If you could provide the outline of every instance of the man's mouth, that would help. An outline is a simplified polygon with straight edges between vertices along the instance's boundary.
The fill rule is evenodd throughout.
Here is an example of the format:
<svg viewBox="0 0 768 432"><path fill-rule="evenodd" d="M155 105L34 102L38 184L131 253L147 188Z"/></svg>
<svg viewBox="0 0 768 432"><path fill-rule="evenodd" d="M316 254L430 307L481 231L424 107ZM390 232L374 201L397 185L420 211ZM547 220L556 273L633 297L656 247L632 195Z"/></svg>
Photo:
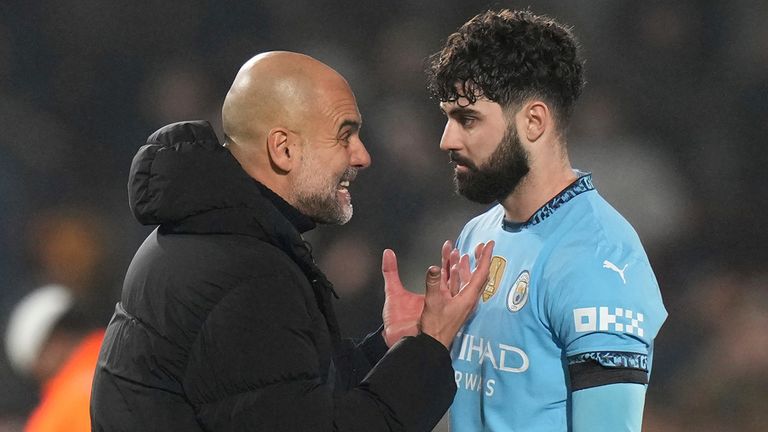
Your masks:
<svg viewBox="0 0 768 432"><path fill-rule="evenodd" d="M453 165L455 173L459 175L463 175L475 170L471 162L459 161L451 161L451 165Z"/></svg>
<svg viewBox="0 0 768 432"><path fill-rule="evenodd" d="M351 181L349 180L343 180L338 183L337 191L336 189L337 199L343 200L341 202L350 203L351 201L351 191L350 193L349 188Z"/></svg>
<svg viewBox="0 0 768 432"><path fill-rule="evenodd" d="M357 172L354 168L348 168L344 173L338 185L340 190L347 191L352 181L356 178Z"/></svg>
<svg viewBox="0 0 768 432"><path fill-rule="evenodd" d="M459 156L457 153L451 152L449 156L452 164L457 169L461 171L466 171L474 168L472 162L463 157Z"/></svg>

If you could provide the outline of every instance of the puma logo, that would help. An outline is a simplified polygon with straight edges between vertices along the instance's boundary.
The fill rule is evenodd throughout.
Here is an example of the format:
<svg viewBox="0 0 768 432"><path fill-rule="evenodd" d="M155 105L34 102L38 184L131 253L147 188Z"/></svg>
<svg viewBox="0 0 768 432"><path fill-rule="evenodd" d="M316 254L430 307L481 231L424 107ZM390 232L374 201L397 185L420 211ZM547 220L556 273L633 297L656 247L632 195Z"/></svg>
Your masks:
<svg viewBox="0 0 768 432"><path fill-rule="evenodd" d="M629 264L625 265L622 269L620 269L613 263L607 260L604 260L603 264L603 268L606 268L614 271L618 273L620 276L624 284L626 284L626 281L624 273Z"/></svg>

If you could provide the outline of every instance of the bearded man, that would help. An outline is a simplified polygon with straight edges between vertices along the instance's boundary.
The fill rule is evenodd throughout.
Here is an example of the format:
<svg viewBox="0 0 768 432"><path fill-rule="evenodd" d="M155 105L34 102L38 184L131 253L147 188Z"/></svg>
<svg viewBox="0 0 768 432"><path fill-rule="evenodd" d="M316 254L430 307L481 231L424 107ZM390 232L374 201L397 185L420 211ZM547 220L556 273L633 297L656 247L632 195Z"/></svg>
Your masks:
<svg viewBox="0 0 768 432"><path fill-rule="evenodd" d="M551 19L524 11L485 11L464 24L432 59L429 70L431 91L448 118L440 144L454 162L457 191L472 201L495 205L466 224L457 241L459 251L467 252L477 242L496 241L490 277L477 310L459 334L452 352L458 390L451 412L452 432L505 431L640 431L645 394L652 362L653 341L667 315L655 277L637 234L627 221L596 192L590 175L570 167L565 134L576 101L584 87L583 64L572 30Z"/></svg>

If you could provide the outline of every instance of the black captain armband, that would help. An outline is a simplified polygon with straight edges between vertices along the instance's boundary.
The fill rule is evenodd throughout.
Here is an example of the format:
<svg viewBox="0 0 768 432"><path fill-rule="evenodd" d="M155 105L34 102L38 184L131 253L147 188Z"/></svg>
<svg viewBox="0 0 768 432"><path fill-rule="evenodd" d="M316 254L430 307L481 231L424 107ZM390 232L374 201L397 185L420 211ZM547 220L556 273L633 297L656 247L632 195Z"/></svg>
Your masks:
<svg viewBox="0 0 768 432"><path fill-rule="evenodd" d="M568 357L568 364L571 390L576 391L609 384L627 383L648 384L648 363L647 355L643 354L627 352L590 352Z"/></svg>

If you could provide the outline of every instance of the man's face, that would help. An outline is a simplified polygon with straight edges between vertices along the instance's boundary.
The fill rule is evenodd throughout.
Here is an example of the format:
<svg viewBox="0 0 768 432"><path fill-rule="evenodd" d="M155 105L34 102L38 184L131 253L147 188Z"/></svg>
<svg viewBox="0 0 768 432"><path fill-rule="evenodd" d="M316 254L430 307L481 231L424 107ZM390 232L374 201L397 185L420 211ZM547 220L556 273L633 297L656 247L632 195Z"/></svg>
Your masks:
<svg viewBox="0 0 768 432"><path fill-rule="evenodd" d="M299 165L294 182L294 203L298 210L318 223L333 224L344 224L352 218L353 210L349 185L355 179L358 170L370 166L370 157L359 136L361 119L354 96L345 84L324 89L318 99L318 111L309 115L304 133Z"/></svg>
<svg viewBox="0 0 768 432"><path fill-rule="evenodd" d="M520 140L513 123L508 125L503 111L500 105L485 99L479 99L475 104L466 104L461 99L457 102L442 103L441 108L448 118L440 146L444 151L448 151L451 159L455 165L454 176L457 192L473 201L485 204L502 200L512 193L529 171L528 154Z"/></svg>

